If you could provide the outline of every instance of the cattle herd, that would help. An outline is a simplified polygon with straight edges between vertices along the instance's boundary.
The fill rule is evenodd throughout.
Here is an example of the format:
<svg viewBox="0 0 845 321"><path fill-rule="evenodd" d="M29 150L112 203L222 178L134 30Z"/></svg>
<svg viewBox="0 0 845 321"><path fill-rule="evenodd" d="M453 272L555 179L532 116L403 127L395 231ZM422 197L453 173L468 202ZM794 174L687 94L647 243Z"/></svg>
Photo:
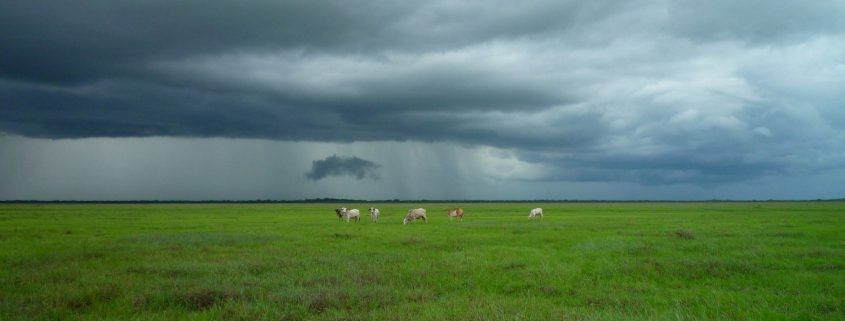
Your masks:
<svg viewBox="0 0 845 321"><path fill-rule="evenodd" d="M348 209L344 207L341 208L336 208L335 211L339 221L345 219L347 223L352 221L359 222L361 218L359 209ZM407 224L416 220L420 219L427 223L428 219L425 208L418 208L414 209L409 209L403 220L403 224ZM463 208L452 208L445 210L451 222L452 219L457 218L463 221L464 213ZM542 208L535 208L529 211L528 219L531 219L536 217L543 218L543 212ZM379 219L380 213L379 209L371 207L369 211L372 221L377 223Z"/></svg>

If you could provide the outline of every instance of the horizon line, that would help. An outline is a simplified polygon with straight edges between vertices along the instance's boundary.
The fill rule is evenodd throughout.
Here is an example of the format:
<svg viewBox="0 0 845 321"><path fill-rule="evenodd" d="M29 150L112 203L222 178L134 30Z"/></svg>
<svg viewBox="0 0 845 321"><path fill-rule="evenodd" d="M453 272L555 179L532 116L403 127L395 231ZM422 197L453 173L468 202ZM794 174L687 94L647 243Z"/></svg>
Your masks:
<svg viewBox="0 0 845 321"><path fill-rule="evenodd" d="M0 200L0 204L58 204L62 203L79 204L110 204L142 204L147 203L151 204L160 203L184 204L197 203L207 204L220 203L264 204L273 203L289 203L528 203L532 202L541 203L668 203L722 202L830 202L845 201L845 198L815 199L683 199L679 200L659 199L646 199L642 200L632 199L522 199L500 200L472 199L387 199L375 200L331 198L315 198L309 199L283 200L279 199L227 200Z"/></svg>

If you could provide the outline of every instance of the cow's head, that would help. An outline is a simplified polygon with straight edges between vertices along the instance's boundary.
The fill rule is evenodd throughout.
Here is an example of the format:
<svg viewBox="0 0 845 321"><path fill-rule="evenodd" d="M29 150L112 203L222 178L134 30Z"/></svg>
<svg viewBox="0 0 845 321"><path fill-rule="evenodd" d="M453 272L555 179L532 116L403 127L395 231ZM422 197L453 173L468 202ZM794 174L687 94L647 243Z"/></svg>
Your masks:
<svg viewBox="0 0 845 321"><path fill-rule="evenodd" d="M336 211L336 213L339 217L343 216L347 210L346 208L338 208L334 210Z"/></svg>

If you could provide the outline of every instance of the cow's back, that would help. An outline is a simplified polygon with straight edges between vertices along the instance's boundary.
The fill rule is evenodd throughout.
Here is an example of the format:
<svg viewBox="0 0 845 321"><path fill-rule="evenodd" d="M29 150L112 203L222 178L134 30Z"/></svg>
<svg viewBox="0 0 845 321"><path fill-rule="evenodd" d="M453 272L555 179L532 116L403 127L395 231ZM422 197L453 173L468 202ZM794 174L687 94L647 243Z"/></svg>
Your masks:
<svg viewBox="0 0 845 321"><path fill-rule="evenodd" d="M426 216L426 210L422 208L418 208L416 209L412 209L409 216L414 217L412 218L417 218L421 217Z"/></svg>

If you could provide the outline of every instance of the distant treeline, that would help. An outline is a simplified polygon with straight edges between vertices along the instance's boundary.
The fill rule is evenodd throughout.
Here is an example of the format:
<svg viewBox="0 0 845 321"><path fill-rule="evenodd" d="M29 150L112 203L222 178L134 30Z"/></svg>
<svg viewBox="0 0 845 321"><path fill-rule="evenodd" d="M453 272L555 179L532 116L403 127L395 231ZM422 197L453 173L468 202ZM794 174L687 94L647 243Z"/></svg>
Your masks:
<svg viewBox="0 0 845 321"><path fill-rule="evenodd" d="M715 202L838 202L845 201L845 198L837 199L778 200L771 199L765 200L735 200L721 199L699 200L570 200L566 199L562 200L541 199L531 200L436 200L432 199L410 200L391 199L387 200L372 200L325 198L314 198L316 199L288 200L258 199L254 200L113 200L109 201L93 200L5 200L0 202L1 203L49 204L55 203L70 204L231 204L266 204L279 203L283 204L298 203L652 203L656 202L665 203Z"/></svg>

